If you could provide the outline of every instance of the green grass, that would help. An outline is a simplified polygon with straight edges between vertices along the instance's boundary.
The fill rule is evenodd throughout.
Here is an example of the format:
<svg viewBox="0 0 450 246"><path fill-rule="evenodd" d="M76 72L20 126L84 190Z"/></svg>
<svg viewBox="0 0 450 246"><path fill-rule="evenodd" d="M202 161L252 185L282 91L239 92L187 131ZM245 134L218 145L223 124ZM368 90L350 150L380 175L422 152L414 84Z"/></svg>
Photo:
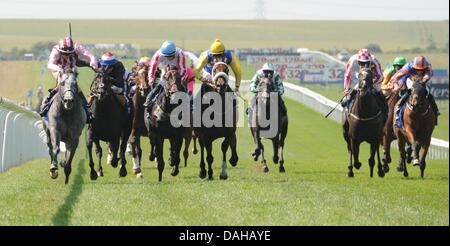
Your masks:
<svg viewBox="0 0 450 246"><path fill-rule="evenodd" d="M395 164L385 178L369 178L367 161L369 147L366 143L362 145L361 159L363 163L361 170L356 172L353 180L346 177L347 155L339 124L326 120L320 115L291 100L286 100L290 122L285 151L286 173L281 175L271 160L272 149L269 141L264 141L270 172L262 174L260 164L253 161L250 155L253 145L248 128L238 128L238 152L240 160L237 167L228 168L228 181L217 180L220 170L220 141L214 144L214 182L198 179L199 156L190 156L188 168L181 168L179 177L171 177L167 163L163 176L163 182L157 183L157 169L148 160L148 140L144 140L144 179L137 179L132 175L119 179L117 169L104 165L105 176L96 181L89 180L89 169L83 140L80 145L73 164L73 172L68 186L63 184L62 169L58 180L51 180L48 175L49 160L36 160L0 174L0 207L4 208L0 214L0 225L449 225L449 167L447 161L428 161L425 180L420 179L418 168L409 166L410 178L404 179L400 173L395 172ZM131 168L131 157L127 156L129 172ZM398 157L394 150L393 157L395 163Z"/></svg>
<svg viewBox="0 0 450 246"><path fill-rule="evenodd" d="M307 21L303 20L287 21L254 21L182 20L71 20L74 39L82 43L137 43L143 48L158 48L164 40L169 39L173 40L180 46L189 50L205 50L217 36L222 38L228 48L247 47L306 47L312 49L356 49L371 43L378 43L383 51L395 51L399 49L409 49L415 47L426 47L428 37L432 36L438 48L443 48L448 41L448 21ZM6 51L13 47L26 48L39 41L56 41L61 37L67 35L67 26L68 20L0 20L0 47Z"/></svg>

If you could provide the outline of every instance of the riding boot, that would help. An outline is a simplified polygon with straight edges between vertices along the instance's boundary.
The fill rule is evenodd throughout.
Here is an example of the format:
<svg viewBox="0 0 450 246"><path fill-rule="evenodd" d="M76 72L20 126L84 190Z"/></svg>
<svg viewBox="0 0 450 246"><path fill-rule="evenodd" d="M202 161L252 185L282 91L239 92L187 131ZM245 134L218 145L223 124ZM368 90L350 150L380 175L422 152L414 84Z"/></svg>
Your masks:
<svg viewBox="0 0 450 246"><path fill-rule="evenodd" d="M40 111L40 116L46 118L47 116L48 111L51 105L51 101L54 96L57 92L58 91L58 87L56 87L52 89L47 90L49 91L49 95L48 95L43 103L42 103Z"/></svg>
<svg viewBox="0 0 450 246"><path fill-rule="evenodd" d="M438 123L438 117L440 114L439 110L433 95L430 93L428 93L428 99L430 103L432 109L435 115L435 125L439 124Z"/></svg>
<svg viewBox="0 0 450 246"><path fill-rule="evenodd" d="M356 90L352 90L351 93L347 94L342 101L341 104L342 107L348 107L353 99L353 98L355 95L357 91Z"/></svg>
<svg viewBox="0 0 450 246"><path fill-rule="evenodd" d="M148 113L146 116L147 119L150 119L150 112L152 108L155 101L155 100L162 90L164 89L162 85L158 84L148 95L144 104L142 105L148 109Z"/></svg>
<svg viewBox="0 0 450 246"><path fill-rule="evenodd" d="M400 110L402 107L407 101L409 97L411 91L407 90L403 94L400 99L395 106L394 111L395 118L394 121L394 125L398 127L397 124L397 123L399 116Z"/></svg>
<svg viewBox="0 0 450 246"><path fill-rule="evenodd" d="M84 95L82 91L80 89L78 93L78 94L81 100L82 104L83 107L86 113L87 118L86 120L86 124L90 124L93 123L94 118L92 112Z"/></svg>
<svg viewBox="0 0 450 246"><path fill-rule="evenodd" d="M388 121L387 120L388 112L388 105L383 93L380 91L375 91L375 95L377 98L378 103L381 108L381 109L383 116L384 122Z"/></svg>
<svg viewBox="0 0 450 246"><path fill-rule="evenodd" d="M280 110L280 112L284 114L285 113L287 113L287 109L285 105L284 101L281 97L280 95L278 98L278 102Z"/></svg>

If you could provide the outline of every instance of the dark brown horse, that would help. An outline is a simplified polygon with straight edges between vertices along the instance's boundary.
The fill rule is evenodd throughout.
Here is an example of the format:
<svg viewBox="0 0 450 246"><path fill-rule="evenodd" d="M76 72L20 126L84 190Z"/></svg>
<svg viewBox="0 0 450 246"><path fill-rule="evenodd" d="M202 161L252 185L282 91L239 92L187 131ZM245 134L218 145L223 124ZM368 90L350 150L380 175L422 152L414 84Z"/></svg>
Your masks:
<svg viewBox="0 0 450 246"><path fill-rule="evenodd" d="M142 158L142 151L140 141L140 136L148 136L148 132L144 120L144 107L143 105L149 92L152 88L148 85L148 71L145 66L139 69L135 69L134 78L136 86L136 90L132 98L133 104L135 111L134 111L132 127L130 138L131 150L133 158L133 170L135 175L142 178L141 162ZM151 147L151 153L154 153L154 144Z"/></svg>
<svg viewBox="0 0 450 246"><path fill-rule="evenodd" d="M364 140L370 144L370 156L369 160L370 172L370 177L373 177L373 170L375 163L374 155L377 154L378 164L378 176L383 178L385 174L381 164L379 152L379 146L381 141L383 126L383 117L381 109L377 102L376 98L371 91L373 83L373 75L371 70L363 68L359 71L358 80L359 87L352 106L349 111L347 110L343 110L342 117L344 138L347 143L347 147L349 155L348 177L354 177L353 166L357 169L361 168L361 163L359 160L359 146ZM354 164L352 164L352 158L354 158Z"/></svg>
<svg viewBox="0 0 450 246"><path fill-rule="evenodd" d="M261 131L268 131L268 127L274 127L274 125L266 127L262 127L260 123L261 119L268 119L270 122L270 115L271 105L275 105L274 108L277 109L276 114L271 114L276 117L276 128L273 136L264 137L272 140L274 154L273 161L276 164L280 163L279 170L281 172L285 172L283 150L288 128L288 120L287 113L281 110L281 102L277 100L282 100L274 90L273 79L272 77L264 77L260 79L258 95L256 95L255 112L252 116L253 117L252 122L256 122L250 128L256 146L253 155L255 162L261 154L262 159L261 163L263 166L263 171L268 172L269 170L264 155L264 147L261 141Z"/></svg>
<svg viewBox="0 0 450 246"><path fill-rule="evenodd" d="M237 115L236 100L233 95L231 98L232 92L228 85L228 76L229 70L227 65L222 62L217 62L213 68L213 80L212 84L203 83L201 88L200 95L202 102L200 108L201 114L201 118L213 118L220 125L207 123L202 120L200 128L194 124L194 132L199 141L201 155L200 160L200 167L199 178L206 178L206 172L204 158L204 151L206 147L207 155L206 160L208 163L208 179L213 180L213 172L212 165L213 161L212 150L212 144L214 140L224 137L221 148L223 154L222 171L220 175L220 179L227 180L227 171L226 154L228 147L231 147L232 154L229 161L232 166L237 166L238 156L236 150L236 129ZM194 117L196 117L198 108L194 108ZM227 105L228 100L226 98L228 94L228 99L232 98L232 101Z"/></svg>
<svg viewBox="0 0 450 246"><path fill-rule="evenodd" d="M127 175L125 154L127 142L131 132L132 118L121 104L114 93L111 89L113 78L106 74L104 70L100 69L96 74L91 87L91 94L92 98L91 107L95 120L88 128L87 145L89 155L90 177L92 180L96 180L98 176L103 176L102 165L101 167L102 149L100 145L100 141L104 141L109 143L109 148L112 154L111 164L115 169L118 165L119 158L121 161L121 167L119 173L120 177L124 177ZM99 162L99 168L97 173L94 169L94 162L92 156L92 152L93 142L96 146L96 152ZM119 149L120 144L120 158L117 157Z"/></svg>
<svg viewBox="0 0 450 246"><path fill-rule="evenodd" d="M155 151L159 175L158 180L162 182L162 175L165 164L163 154L164 140L169 138L170 144L170 166L174 166L171 172L172 177L179 174L180 153L183 139L183 135L185 130L183 126L173 126L171 122L172 111L180 105L180 103L171 103L171 100L177 92L186 92L185 88L182 84L180 76L178 75L177 68L168 68L168 70L164 76L166 81L163 92L157 96L157 98L150 111L150 119L144 119L148 131L151 144L155 145ZM145 108L146 115L149 108Z"/></svg>
<svg viewBox="0 0 450 246"><path fill-rule="evenodd" d="M413 77L414 82L411 90L411 94L404 110L403 119L403 127L399 128L394 124L394 131L398 139L398 143L400 154L400 158L399 165L397 169L398 171L403 172L404 177L408 177L408 174L406 164L406 158L405 143L408 143L412 145L413 165L419 165L421 173L421 178L423 178L426 165L426 157L431 140L432 133L435 126L435 116L427 97L428 93L425 86L420 81L418 77L415 81Z"/></svg>

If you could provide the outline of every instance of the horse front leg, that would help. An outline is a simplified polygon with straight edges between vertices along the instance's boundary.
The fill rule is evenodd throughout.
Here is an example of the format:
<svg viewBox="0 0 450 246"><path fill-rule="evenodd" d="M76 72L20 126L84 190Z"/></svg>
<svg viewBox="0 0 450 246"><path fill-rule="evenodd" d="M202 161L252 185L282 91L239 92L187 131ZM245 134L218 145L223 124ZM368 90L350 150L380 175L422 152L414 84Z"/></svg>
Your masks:
<svg viewBox="0 0 450 246"><path fill-rule="evenodd" d="M380 156L379 147L377 147L377 152L376 150L378 164L377 169L378 167L378 176L382 178L383 176L384 178L385 174L384 168L381 163Z"/></svg>
<svg viewBox="0 0 450 246"><path fill-rule="evenodd" d="M279 160L279 155L278 151L279 147L279 135L276 136L276 137L272 139L273 151L274 155L273 156L273 160L274 164L278 164Z"/></svg>
<svg viewBox="0 0 450 246"><path fill-rule="evenodd" d="M426 166L426 156L429 148L429 144L425 144L427 145L422 146L420 150L420 168L421 178L424 178L424 173Z"/></svg>
<svg viewBox="0 0 450 246"><path fill-rule="evenodd" d="M383 171L386 173L390 172L389 171L389 164L392 161L390 153L390 147L392 139L390 138L389 134L385 134L382 138L383 148L383 155L382 159L383 165Z"/></svg>
<svg viewBox="0 0 450 246"><path fill-rule="evenodd" d="M122 132L122 135L120 139L120 148L119 150L121 165L119 172L120 177L126 177L127 173L126 164L127 163L126 158L126 151L128 143L128 139L130 134L130 130L126 132ZM123 130L125 131L127 130Z"/></svg>
<svg viewBox="0 0 450 246"><path fill-rule="evenodd" d="M207 155L206 160L208 164L208 180L213 180L213 171L212 166L214 158L213 159L212 150L212 141L207 141L205 144L206 152L207 150Z"/></svg>
<svg viewBox="0 0 450 246"><path fill-rule="evenodd" d="M102 163L101 165L102 159L102 150L99 139L93 143L95 143L96 150L96 154L98 159L98 169L97 174L99 177L103 177L104 176L103 172Z"/></svg>
<svg viewBox="0 0 450 246"><path fill-rule="evenodd" d="M77 148L79 139L77 139L73 141L70 146L67 146L66 155L66 159L64 163L65 182L65 184L68 184L69 179L72 169L71 164Z"/></svg>
<svg viewBox="0 0 450 246"><path fill-rule="evenodd" d="M226 169L227 171L226 153L229 145L229 141L228 138L225 138L221 145L222 155L223 159L222 164L222 171L220 175L220 179L222 180L226 180L228 178Z"/></svg>
<svg viewBox="0 0 450 246"><path fill-rule="evenodd" d="M361 163L359 160L359 152L360 142L355 140L352 140L352 148L353 152L354 162L353 166L358 170L359 170L362 164Z"/></svg>
<svg viewBox="0 0 450 246"><path fill-rule="evenodd" d="M353 155L352 146L351 142L349 143L347 147L348 147L349 158L348 169L348 177L352 178L354 177L353 168L352 159L353 161ZM349 141L351 141L350 139Z"/></svg>
<svg viewBox="0 0 450 246"><path fill-rule="evenodd" d="M172 147L171 145L172 153L172 157L171 159L174 165L173 166L171 173L172 176L177 176L179 173L179 165L181 161L180 158L181 147L183 143L183 137L181 136L178 137L170 143L174 145Z"/></svg>
<svg viewBox="0 0 450 246"><path fill-rule="evenodd" d="M90 174L90 179L92 180L96 180L98 177L97 173L94 169L94 163L92 154L93 140L92 132L90 131L88 131L88 135L86 144L88 151L89 160Z"/></svg>
<svg viewBox="0 0 450 246"><path fill-rule="evenodd" d="M199 139L199 143L201 155L200 156L200 167L199 176L202 180L203 179L206 177L206 171L204 157L204 144L202 139Z"/></svg>
<svg viewBox="0 0 450 246"><path fill-rule="evenodd" d="M193 142L194 144L193 149L192 151L195 156L198 152L197 145L197 136L196 138L195 134L192 135Z"/></svg>
<svg viewBox="0 0 450 246"><path fill-rule="evenodd" d="M406 140L404 136L400 134L399 133L398 142L398 146L400 154L400 159L397 167L397 171L402 172L404 177L408 177L408 174L406 166L406 157L405 144Z"/></svg>
<svg viewBox="0 0 450 246"><path fill-rule="evenodd" d="M163 157L163 152L164 138L160 137L158 137L157 136L155 149L157 162L158 174L158 181L161 182L162 180L162 174L164 169L165 163Z"/></svg>
<svg viewBox="0 0 450 246"><path fill-rule="evenodd" d="M51 158L50 171L50 176L52 179L56 179L58 176L58 162L57 157L60 151L59 145L60 143L60 138L59 133L57 133L55 129L51 129L50 132L50 139L52 148L48 150L50 154Z"/></svg>
<svg viewBox="0 0 450 246"><path fill-rule="evenodd" d="M187 167L187 160L189 156L189 146L192 138L192 134L185 134L184 139L184 143L185 143L183 152L184 162L184 167Z"/></svg>
<svg viewBox="0 0 450 246"><path fill-rule="evenodd" d="M130 143L132 147L133 167L133 171L137 178L143 178L141 167L142 150L140 144L140 135L135 133L136 132L132 132L132 135L130 139Z"/></svg>
<svg viewBox="0 0 450 246"><path fill-rule="evenodd" d="M258 135L259 135L257 131L259 130L255 127L254 127L252 128L251 129L253 138L255 146L255 149L253 153L252 154L254 161L258 161L258 159L261 153L260 144L260 140Z"/></svg>
<svg viewBox="0 0 450 246"><path fill-rule="evenodd" d="M236 148L237 148L237 141L236 134L234 131L231 135L231 136L229 139L229 145L231 149L231 156L229 160L230 164L234 167L236 166L239 159L238 156Z"/></svg>

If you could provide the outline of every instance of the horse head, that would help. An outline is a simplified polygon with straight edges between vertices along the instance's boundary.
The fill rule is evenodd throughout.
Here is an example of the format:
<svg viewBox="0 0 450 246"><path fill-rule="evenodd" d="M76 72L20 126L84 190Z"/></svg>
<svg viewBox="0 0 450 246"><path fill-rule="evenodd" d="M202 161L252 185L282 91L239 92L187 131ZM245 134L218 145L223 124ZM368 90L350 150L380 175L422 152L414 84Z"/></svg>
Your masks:
<svg viewBox="0 0 450 246"><path fill-rule="evenodd" d="M361 96L365 96L367 92L369 92L373 85L373 73L370 68L364 67L363 67L359 70L358 77L358 85Z"/></svg>
<svg viewBox="0 0 450 246"><path fill-rule="evenodd" d="M105 69L101 68L96 72L96 75L93 82L93 87L91 93L93 95L100 101L102 101L113 93L111 89L112 82L114 79L107 73Z"/></svg>
<svg viewBox="0 0 450 246"><path fill-rule="evenodd" d="M136 72L136 74L134 80L136 84L136 87L141 96L144 97L147 92L149 91L148 76L148 71L146 67L145 66L141 68Z"/></svg>
<svg viewBox="0 0 450 246"><path fill-rule="evenodd" d="M217 92L222 93L226 92L226 90L228 86L229 73L229 69L227 64L223 62L216 62L212 68L212 72L213 86Z"/></svg>
<svg viewBox="0 0 450 246"><path fill-rule="evenodd" d="M413 112L421 112L427 110L428 106L429 106L427 97L428 93L427 94L426 86L422 83L420 77L416 77L412 79L413 83L412 87L411 88L411 95L408 102L411 107Z"/></svg>
<svg viewBox="0 0 450 246"><path fill-rule="evenodd" d="M274 92L273 83L273 77L269 75L267 76L265 76L260 79L259 86L258 95L258 99L261 99L264 104L266 104L270 99L270 93L273 92Z"/></svg>
<svg viewBox="0 0 450 246"><path fill-rule="evenodd" d="M165 111L170 111L172 110L168 107L176 106L176 104L171 104L170 102L173 97L174 97L175 93L180 92L186 91L183 85L182 86L181 78L178 72L178 70L176 66L168 66L164 74L164 78L166 82L164 87L164 91L162 99L161 106Z"/></svg>
<svg viewBox="0 0 450 246"><path fill-rule="evenodd" d="M67 67L69 68L64 68L61 72L60 76L58 78L58 93L62 100L64 108L67 110L71 110L73 108L76 97L76 94L78 94L78 89L77 80L78 72L76 68L77 67Z"/></svg>

